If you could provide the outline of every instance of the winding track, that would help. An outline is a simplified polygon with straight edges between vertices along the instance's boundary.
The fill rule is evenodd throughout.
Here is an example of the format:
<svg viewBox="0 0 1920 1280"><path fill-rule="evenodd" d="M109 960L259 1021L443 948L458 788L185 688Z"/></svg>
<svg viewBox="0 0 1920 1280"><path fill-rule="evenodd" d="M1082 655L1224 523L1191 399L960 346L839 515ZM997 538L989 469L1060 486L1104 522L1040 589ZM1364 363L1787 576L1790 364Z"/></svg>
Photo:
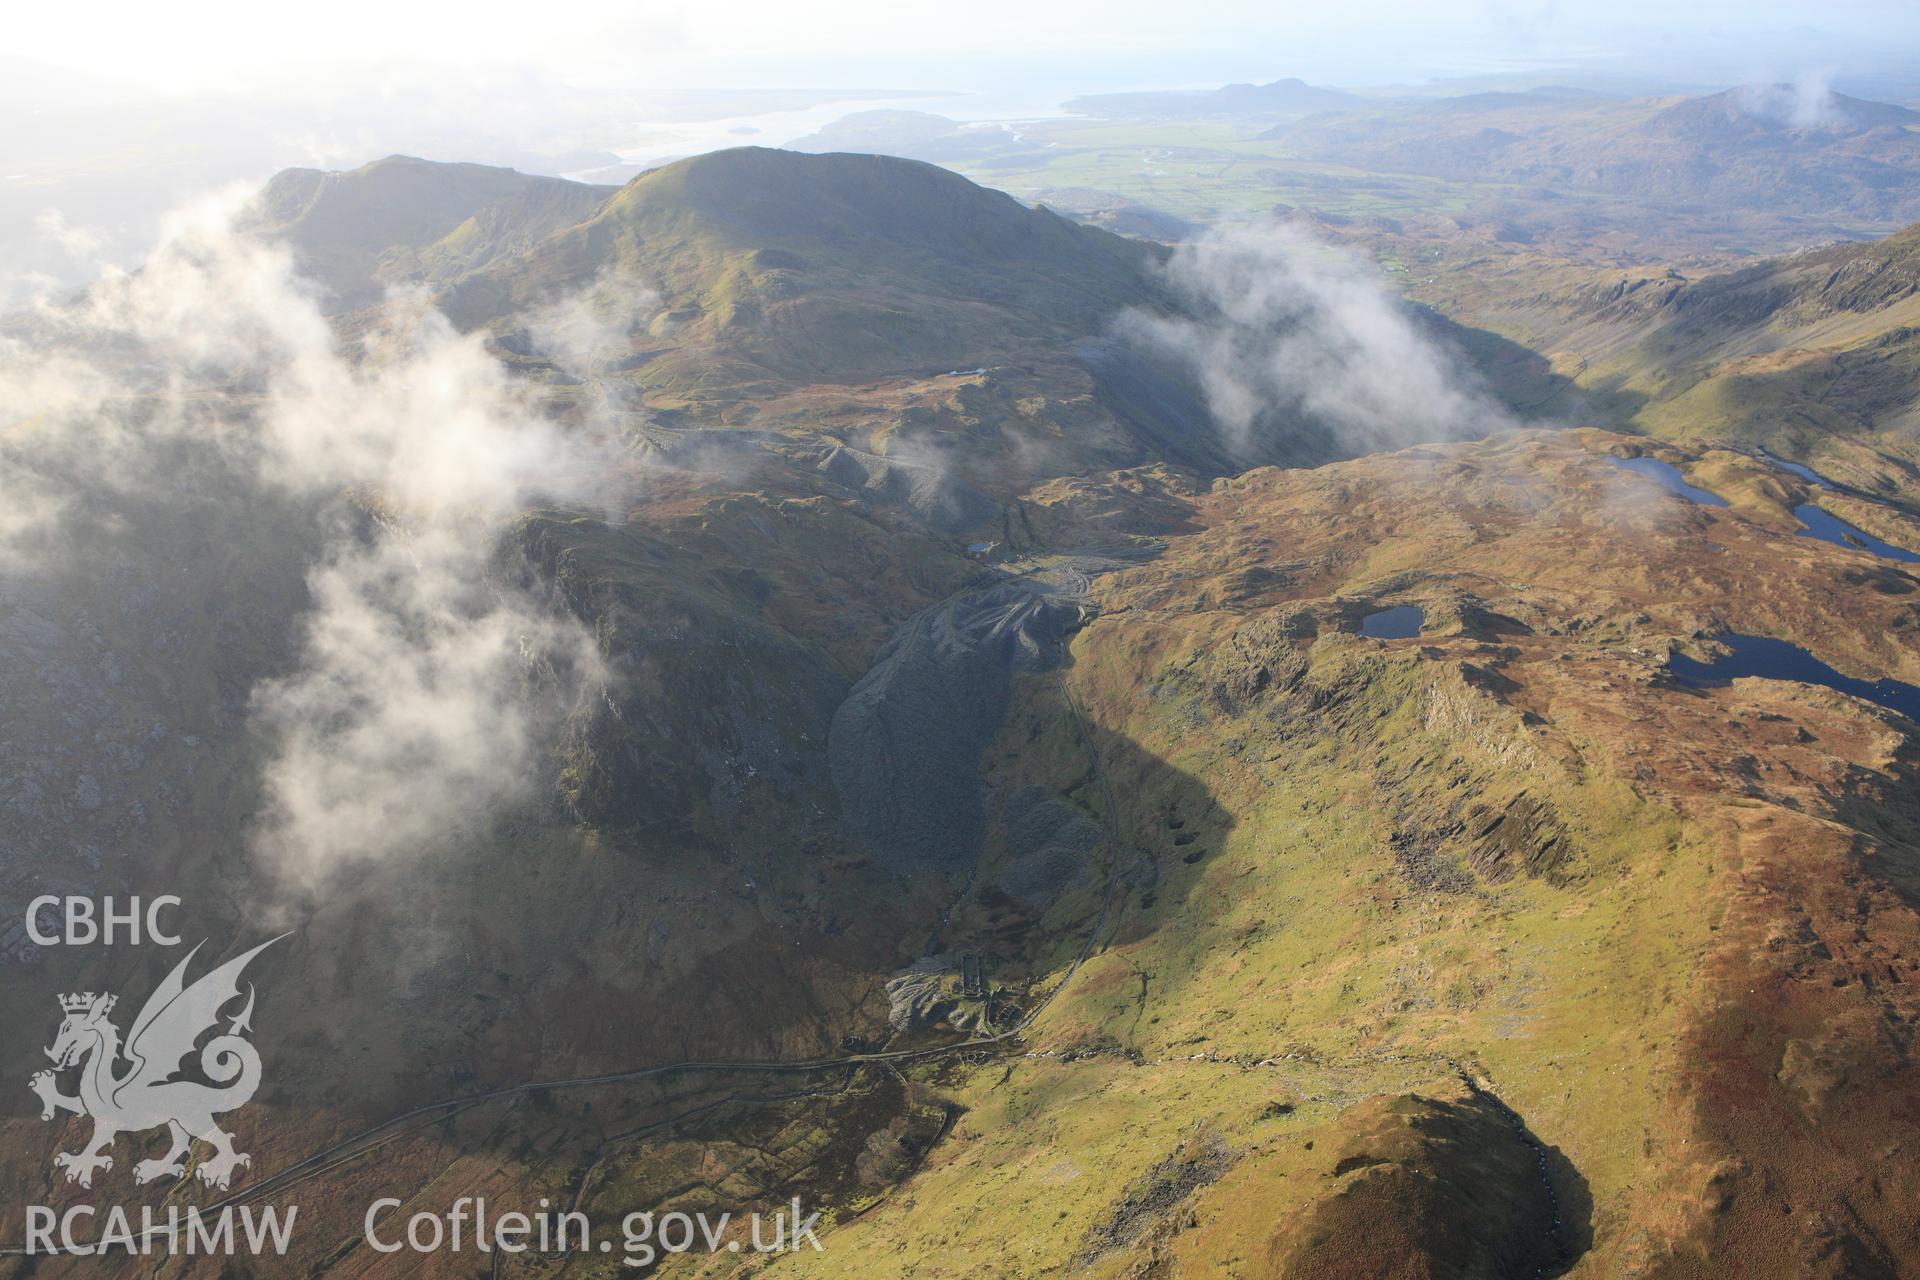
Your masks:
<svg viewBox="0 0 1920 1280"><path fill-rule="evenodd" d="M1123 876L1113 795L1096 746L1063 672L1057 682L1101 789L1108 881L1100 912L1063 975L1047 994L1011 1028L992 1034L925 1048L888 1050L803 1060L695 1060L602 1074L523 1083L420 1105L330 1146L199 1210L203 1216L251 1203L323 1175L399 1137L421 1123L458 1114L479 1105L549 1091L578 1089L632 1082L685 1073L810 1074L936 1059L999 1046L1022 1035L1076 976L1111 921ZM650 1125L659 1129L742 1097L734 1093ZM29 1254L23 1245L0 1248L0 1256L51 1256L46 1253ZM134 1235L141 1245L171 1232L158 1228ZM780 1096L790 1099L816 1090Z"/></svg>

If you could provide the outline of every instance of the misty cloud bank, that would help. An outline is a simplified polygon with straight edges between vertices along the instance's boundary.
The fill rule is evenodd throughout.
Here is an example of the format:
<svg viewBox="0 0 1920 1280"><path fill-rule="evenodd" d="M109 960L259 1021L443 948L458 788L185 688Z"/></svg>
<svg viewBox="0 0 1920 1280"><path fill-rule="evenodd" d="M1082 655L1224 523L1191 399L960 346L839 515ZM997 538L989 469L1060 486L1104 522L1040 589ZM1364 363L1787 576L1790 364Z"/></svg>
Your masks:
<svg viewBox="0 0 1920 1280"><path fill-rule="evenodd" d="M1181 245L1166 267L1167 279L1189 313L1178 316L1131 311L1119 320L1120 335L1160 358L1170 358L1196 378L1224 443L1246 464L1263 460L1263 441L1289 434L1305 422L1330 434L1337 453L1355 455L1441 440L1477 437L1514 424L1506 411L1474 386L1470 374L1420 329L1409 307L1394 295L1370 263L1282 224L1224 230Z"/></svg>
<svg viewBox="0 0 1920 1280"><path fill-rule="evenodd" d="M492 563L504 523L532 502L606 506L633 480L610 431L559 427L542 414L533 385L512 378L475 335L460 335L424 296L395 295L349 351L341 344L285 250L236 235L237 194L173 219L159 248L138 273L110 273L78 304L39 308L0 348L0 574L50 577L76 572L79 549L138 531L120 527L122 506L222 502L274 511L288 526L261 521L260 540L303 538L316 550L305 585L310 609L297 630L291 668L253 686L246 716L264 751L263 806L250 840L258 855L293 882L310 884L355 860L393 856L529 798L539 774L533 760L578 691L599 679L592 635ZM617 343L630 291L603 283L584 300L550 309L534 337L563 369Z"/></svg>
<svg viewBox="0 0 1920 1280"><path fill-rule="evenodd" d="M1740 109L1753 118L1771 124L1806 130L1832 130L1846 127L1850 123L1842 109L1826 74L1808 71L1800 74L1792 82L1746 85L1735 93L1735 101Z"/></svg>

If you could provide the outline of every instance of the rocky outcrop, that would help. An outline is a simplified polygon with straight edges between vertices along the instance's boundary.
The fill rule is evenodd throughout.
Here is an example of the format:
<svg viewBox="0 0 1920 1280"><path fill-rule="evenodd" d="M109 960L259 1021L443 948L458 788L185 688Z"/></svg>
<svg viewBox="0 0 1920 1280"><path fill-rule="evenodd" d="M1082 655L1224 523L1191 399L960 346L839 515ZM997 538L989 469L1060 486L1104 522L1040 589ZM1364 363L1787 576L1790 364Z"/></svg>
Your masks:
<svg viewBox="0 0 1920 1280"><path fill-rule="evenodd" d="M1566 1260L1559 1210L1542 1151L1499 1100L1468 1085L1430 1096L1406 1094L1359 1103L1339 1118L1344 1137L1333 1153L1325 1190L1296 1218L1283 1224L1271 1238L1264 1276L1321 1280L1370 1277L1531 1277L1547 1274Z"/></svg>

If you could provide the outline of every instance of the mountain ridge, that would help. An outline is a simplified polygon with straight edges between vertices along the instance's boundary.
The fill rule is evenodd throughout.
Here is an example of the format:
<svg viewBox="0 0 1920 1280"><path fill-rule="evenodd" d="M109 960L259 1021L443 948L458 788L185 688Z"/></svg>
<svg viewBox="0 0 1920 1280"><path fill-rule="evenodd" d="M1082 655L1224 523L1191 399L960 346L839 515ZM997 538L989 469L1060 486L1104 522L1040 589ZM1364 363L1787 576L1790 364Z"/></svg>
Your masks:
<svg viewBox="0 0 1920 1280"><path fill-rule="evenodd" d="M1263 83L1234 83L1215 89L1144 91L1088 95L1068 100L1063 108L1070 112L1116 118L1145 117L1200 117L1216 115L1293 115L1313 111L1335 110L1362 100L1344 91L1314 86L1294 76Z"/></svg>
<svg viewBox="0 0 1920 1280"><path fill-rule="evenodd" d="M279 171L264 186L242 226L285 240L294 250L303 269L333 291L335 308L349 310L377 300L383 288L396 284L439 281L527 247L588 215L617 190L493 166L443 163L394 154L347 172L296 168Z"/></svg>
<svg viewBox="0 0 1920 1280"><path fill-rule="evenodd" d="M1307 156L1376 171L1422 175L1457 182L1499 182L1631 198L1650 207L1700 205L1770 211L1870 224L1903 223L1920 219L1920 131L1912 127L1920 116L1904 107L1835 95L1782 96L1778 86L1747 87L1696 98L1531 97L1522 94L1468 113L1449 106L1449 100L1370 106L1277 126L1263 135Z"/></svg>
<svg viewBox="0 0 1920 1280"><path fill-rule="evenodd" d="M736 148L671 164L635 178L585 220L452 286L446 298L450 315L468 327L583 285L608 269L658 287L678 333L717 345L719 359L743 359L785 376L868 378L1015 357L1023 343L1060 341L1096 330L1105 314L1152 295L1153 248L1075 224L925 162L852 153L809 155L763 148Z"/></svg>

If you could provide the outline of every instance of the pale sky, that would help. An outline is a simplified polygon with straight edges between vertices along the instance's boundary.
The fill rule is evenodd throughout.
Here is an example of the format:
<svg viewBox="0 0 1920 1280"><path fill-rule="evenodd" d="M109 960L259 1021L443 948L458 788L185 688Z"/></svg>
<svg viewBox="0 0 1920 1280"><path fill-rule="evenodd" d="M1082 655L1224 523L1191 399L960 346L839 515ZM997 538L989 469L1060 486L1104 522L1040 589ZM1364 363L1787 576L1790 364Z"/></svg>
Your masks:
<svg viewBox="0 0 1920 1280"><path fill-rule="evenodd" d="M1161 0L758 0L559 0L539 5L520 0L340 0L324 5L286 5L254 0L99 1L14 5L0 34L0 53L181 90L257 87L297 67L324 76L326 68L433 67L453 75L513 67L556 81L793 85L846 84L848 74L908 87L938 67L977 58L1137 57L1146 81L1158 56L1256 50L1276 72L1348 69L1351 82L1376 54L1384 67L1415 66L1424 51L1440 66L1463 56L1489 59L1566 56L1631 45L1620 33L1639 27L1710 43L1718 31L1745 34L1804 26L1906 46L1920 38L1920 7L1911 0L1612 0L1571 3L1560 0L1207 0L1182 5Z"/></svg>

